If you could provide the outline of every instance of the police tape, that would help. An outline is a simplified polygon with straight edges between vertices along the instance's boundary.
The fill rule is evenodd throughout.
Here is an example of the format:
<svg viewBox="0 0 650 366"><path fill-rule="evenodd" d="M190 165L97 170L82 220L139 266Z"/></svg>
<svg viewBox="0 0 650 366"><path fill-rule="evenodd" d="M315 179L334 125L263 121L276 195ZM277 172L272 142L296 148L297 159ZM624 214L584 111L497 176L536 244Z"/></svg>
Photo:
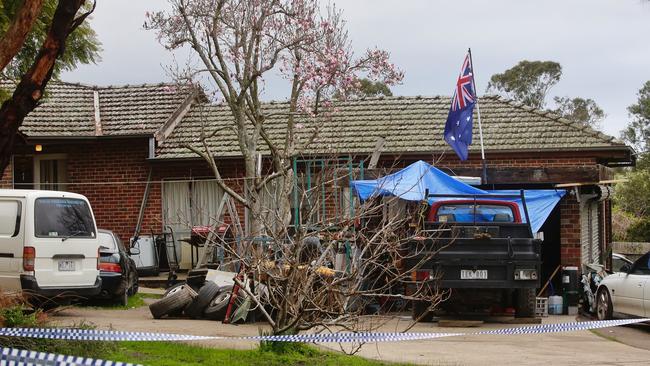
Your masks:
<svg viewBox="0 0 650 366"><path fill-rule="evenodd" d="M535 334L565 332L571 331L595 329L646 322L650 322L649 318L641 319L627 319L546 324L491 330L469 333L375 332L358 332L320 333L285 335L265 335L238 337L208 336L202 336L165 333L115 331L88 329L58 328L0 328L0 336L89 341L182 341L227 340L270 341L283 342L322 343L367 343L423 340L458 336Z"/></svg>
<svg viewBox="0 0 650 366"><path fill-rule="evenodd" d="M15 366L41 365L46 366L74 366L78 365L91 366L136 366L135 364L80 357L56 354L24 350L12 348L0 348L0 365Z"/></svg>

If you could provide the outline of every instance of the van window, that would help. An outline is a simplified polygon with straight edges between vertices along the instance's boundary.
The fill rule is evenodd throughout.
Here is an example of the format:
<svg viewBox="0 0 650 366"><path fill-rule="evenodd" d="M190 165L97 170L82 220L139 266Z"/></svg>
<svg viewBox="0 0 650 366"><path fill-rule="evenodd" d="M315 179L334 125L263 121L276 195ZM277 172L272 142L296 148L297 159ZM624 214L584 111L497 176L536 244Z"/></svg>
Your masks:
<svg viewBox="0 0 650 366"><path fill-rule="evenodd" d="M89 206L84 200L68 198L37 198L34 209L35 215L35 233L37 237L61 237L82 238L95 237L95 228L94 223Z"/></svg>
<svg viewBox="0 0 650 366"><path fill-rule="evenodd" d="M0 201L0 236L9 236L13 237L18 235L20 228L20 214L22 209L20 201L6 200L8 201Z"/></svg>

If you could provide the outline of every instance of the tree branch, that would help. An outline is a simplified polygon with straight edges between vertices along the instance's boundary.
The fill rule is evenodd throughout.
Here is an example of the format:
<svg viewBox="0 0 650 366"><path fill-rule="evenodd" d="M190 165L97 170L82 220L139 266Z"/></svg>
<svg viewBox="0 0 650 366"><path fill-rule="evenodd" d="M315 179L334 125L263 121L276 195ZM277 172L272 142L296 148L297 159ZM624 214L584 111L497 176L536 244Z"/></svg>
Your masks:
<svg viewBox="0 0 650 366"><path fill-rule="evenodd" d="M21 49L33 25L41 11L44 0L33 0L31 1L24 1L7 30L0 39L0 72L4 69L14 57Z"/></svg>

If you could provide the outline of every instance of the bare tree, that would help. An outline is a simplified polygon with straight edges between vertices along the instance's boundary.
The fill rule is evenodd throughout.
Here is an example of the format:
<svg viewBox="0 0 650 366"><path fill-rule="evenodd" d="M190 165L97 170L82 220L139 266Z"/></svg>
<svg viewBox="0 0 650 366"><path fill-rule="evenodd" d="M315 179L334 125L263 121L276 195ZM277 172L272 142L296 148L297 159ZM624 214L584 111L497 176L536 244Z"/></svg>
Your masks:
<svg viewBox="0 0 650 366"><path fill-rule="evenodd" d="M289 196L291 191L293 174L291 161L313 141L318 131L317 118L334 112L329 101L335 94L344 96L359 88L358 74L362 73L371 78L392 85L402 80L402 74L388 59L388 53L378 49L369 50L361 57L354 58L340 10L329 6L325 12L318 0L170 0L172 11L151 13L145 27L156 30L163 44L171 50L188 45L199 58L201 66L190 70L185 76L192 81L206 75L232 114L234 131L243 160L247 179L244 194L223 181L219 170L204 138L212 133L197 138L197 143L187 146L208 161L221 187L231 196L250 210L250 236L262 234L260 192L267 182L276 179L282 192L280 206L280 219L286 224L276 226L277 230L284 230L290 218ZM286 127L282 132L282 137L273 136L264 122L271 117L265 110L262 102L265 77L272 73L281 75L287 80L289 88L287 107L282 113L286 118ZM272 170L271 174L263 174L257 167L258 155L267 151L271 157ZM309 129L311 136L301 140L297 137ZM310 129L305 127L308 121L312 121Z"/></svg>
<svg viewBox="0 0 650 366"><path fill-rule="evenodd" d="M263 212L261 223L265 232L270 233L261 241L230 241L214 234L209 245L218 248L222 254L218 261L223 269L240 268L241 299L247 299L251 308L261 312L270 325L274 334L292 333L314 328L329 332L371 330L383 326L391 317L386 315L394 311L403 311L414 302L424 303L432 311L446 296L436 288L437 275L426 281L416 281L413 277L441 248L432 247L438 235L421 230L428 205L421 202L407 202L395 197L376 197L365 202L350 199L349 180L357 176L358 171L342 168L336 165L336 157L321 160L322 164L307 186L301 179L293 189L294 206L300 208L297 219L299 224L293 227L293 235L275 237L273 233L282 233L275 226L284 225L276 198L281 192L273 182L264 185L261 202ZM409 329L415 322L407 322L402 330ZM211 221L223 222L223 218L217 218Z"/></svg>

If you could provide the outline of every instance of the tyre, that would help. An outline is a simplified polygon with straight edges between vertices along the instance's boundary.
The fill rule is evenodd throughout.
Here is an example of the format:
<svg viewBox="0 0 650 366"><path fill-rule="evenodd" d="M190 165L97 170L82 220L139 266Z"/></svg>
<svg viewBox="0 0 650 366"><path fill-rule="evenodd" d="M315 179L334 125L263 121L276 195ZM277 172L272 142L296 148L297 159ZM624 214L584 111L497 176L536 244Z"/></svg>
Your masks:
<svg viewBox="0 0 650 366"><path fill-rule="evenodd" d="M122 294L120 294L117 300L117 303L122 306L126 306L128 305L128 301L129 291L126 287Z"/></svg>
<svg viewBox="0 0 650 366"><path fill-rule="evenodd" d="M161 299L149 305L150 312L155 319L159 319L166 315L177 314L187 307L191 303L193 298L197 295L189 286L183 284L181 285L170 288L167 294Z"/></svg>
<svg viewBox="0 0 650 366"><path fill-rule="evenodd" d="M535 317L536 305L536 289L532 288L525 288L516 290L516 303L515 316L519 318Z"/></svg>
<svg viewBox="0 0 650 366"><path fill-rule="evenodd" d="M412 320L420 322L431 322L433 319L433 313L428 310L429 304L424 301L412 301Z"/></svg>
<svg viewBox="0 0 650 366"><path fill-rule="evenodd" d="M210 301L208 305L205 309L203 314L205 318L213 320L223 320L226 314L228 306L230 299L231 292L233 291L233 286L229 285L221 288L219 293ZM246 294L240 289L236 300L230 312L234 312L238 305L240 305Z"/></svg>
<svg viewBox="0 0 650 366"><path fill-rule="evenodd" d="M613 305L611 301L611 297L607 288L603 288L598 291L596 299L597 302L596 307L596 313L598 320L609 320L613 318Z"/></svg>
<svg viewBox="0 0 650 366"><path fill-rule="evenodd" d="M210 303L217 295L219 293L220 287L216 283L212 282L206 282L200 289L197 296L193 300L191 304L185 309L185 314L189 316L194 319L202 318L204 311Z"/></svg>

